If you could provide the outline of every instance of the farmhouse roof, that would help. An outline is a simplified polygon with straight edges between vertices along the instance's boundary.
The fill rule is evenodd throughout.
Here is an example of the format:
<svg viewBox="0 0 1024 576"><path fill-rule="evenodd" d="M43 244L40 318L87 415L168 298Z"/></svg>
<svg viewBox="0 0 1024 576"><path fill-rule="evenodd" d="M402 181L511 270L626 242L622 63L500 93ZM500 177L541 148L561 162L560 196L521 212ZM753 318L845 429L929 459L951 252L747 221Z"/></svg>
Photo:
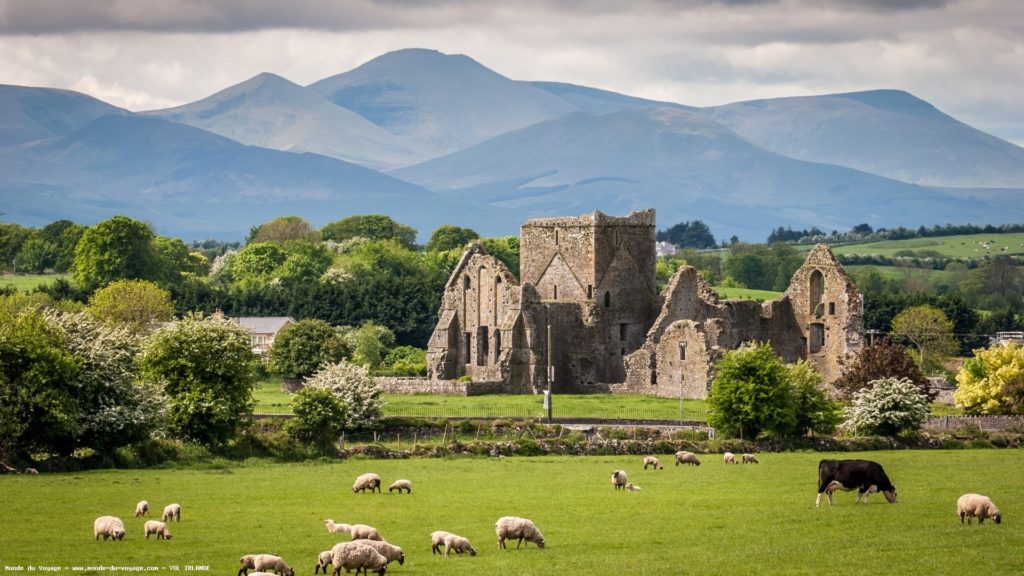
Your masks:
<svg viewBox="0 0 1024 576"><path fill-rule="evenodd" d="M234 319L242 326L257 334L275 334L288 324L294 324L295 320L290 317L238 317Z"/></svg>

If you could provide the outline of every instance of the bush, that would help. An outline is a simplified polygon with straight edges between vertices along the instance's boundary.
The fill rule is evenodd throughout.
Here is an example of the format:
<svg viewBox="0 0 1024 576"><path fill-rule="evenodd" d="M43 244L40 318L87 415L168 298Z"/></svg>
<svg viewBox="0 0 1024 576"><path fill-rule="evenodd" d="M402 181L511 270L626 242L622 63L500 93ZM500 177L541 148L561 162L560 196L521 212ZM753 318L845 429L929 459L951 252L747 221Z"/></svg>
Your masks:
<svg viewBox="0 0 1024 576"><path fill-rule="evenodd" d="M892 436L904 431L919 431L929 415L928 398L921 393L916 384L907 378L898 379L887 378L873 382L871 387L855 393L851 406L844 411L846 419L844 426L859 433Z"/></svg>
<svg viewBox="0 0 1024 576"><path fill-rule="evenodd" d="M370 376L366 367L357 366L344 361L328 365L306 380L305 389L317 388L329 391L345 409L344 430L349 431L369 430L378 428L383 417L382 410L383 406L382 391Z"/></svg>
<svg viewBox="0 0 1024 576"><path fill-rule="evenodd" d="M710 425L728 434L738 434L747 438L754 438L763 431L779 435L786 435L792 432L796 423L794 392L789 382L787 371L780 358L776 356L767 343L751 347L745 347L725 353L716 366L716 373L708 400L709 407L712 411L709 417Z"/></svg>
<svg viewBox="0 0 1024 576"><path fill-rule="evenodd" d="M293 402L293 409L295 417L287 423L286 428L289 434L299 440L314 443L323 450L331 447L344 430L347 418L346 407L329 389L305 387L296 393Z"/></svg>

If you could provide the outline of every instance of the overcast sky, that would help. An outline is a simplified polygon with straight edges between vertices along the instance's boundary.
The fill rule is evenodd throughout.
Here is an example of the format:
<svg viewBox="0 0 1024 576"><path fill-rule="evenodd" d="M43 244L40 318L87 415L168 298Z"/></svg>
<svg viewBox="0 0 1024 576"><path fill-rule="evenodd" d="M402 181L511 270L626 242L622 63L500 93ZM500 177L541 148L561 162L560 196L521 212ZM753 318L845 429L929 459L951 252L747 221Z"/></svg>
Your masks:
<svg viewBox="0 0 1024 576"><path fill-rule="evenodd" d="M966 123L1024 146L1024 0L520 0L505 2L455 0L0 0L0 83L73 89L132 110L163 108L196 100L262 72L273 72L303 85L342 72L390 50L413 47L465 54L511 79L570 82L650 98L700 106L752 99L886 88L905 89Z"/></svg>

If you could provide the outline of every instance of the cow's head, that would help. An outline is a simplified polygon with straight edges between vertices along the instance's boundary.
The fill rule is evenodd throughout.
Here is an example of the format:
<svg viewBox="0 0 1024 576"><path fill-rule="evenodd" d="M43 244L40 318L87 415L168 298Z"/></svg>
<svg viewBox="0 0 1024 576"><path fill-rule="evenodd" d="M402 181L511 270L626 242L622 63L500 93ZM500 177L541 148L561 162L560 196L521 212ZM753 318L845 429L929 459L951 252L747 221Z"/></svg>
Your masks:
<svg viewBox="0 0 1024 576"><path fill-rule="evenodd" d="M897 503L897 496L896 487L892 486L890 490L883 491L883 494L889 503Z"/></svg>

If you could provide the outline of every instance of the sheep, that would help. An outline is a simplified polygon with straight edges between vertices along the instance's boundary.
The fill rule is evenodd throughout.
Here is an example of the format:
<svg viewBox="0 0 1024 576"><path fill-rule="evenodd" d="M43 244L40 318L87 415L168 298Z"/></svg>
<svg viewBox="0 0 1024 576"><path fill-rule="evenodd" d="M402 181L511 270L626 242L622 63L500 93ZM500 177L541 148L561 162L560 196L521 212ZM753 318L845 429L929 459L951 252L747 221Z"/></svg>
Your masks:
<svg viewBox="0 0 1024 576"><path fill-rule="evenodd" d="M151 534L155 534L158 540L163 539L170 540L172 536L169 530L164 522L153 520L149 520L144 525L144 534L146 539L148 540Z"/></svg>
<svg viewBox="0 0 1024 576"><path fill-rule="evenodd" d="M332 550L332 563L334 567L332 571L332 576L340 576L340 571L343 567L347 572L355 567L357 575L361 569L365 572L373 571L382 576L386 572L388 560L373 548L367 545L353 542L337 544Z"/></svg>
<svg viewBox="0 0 1024 576"><path fill-rule="evenodd" d="M105 541L109 538L116 540L123 540L126 534L125 528L122 520L116 517L107 515L96 518L94 522L94 537L97 541L101 535Z"/></svg>
<svg viewBox="0 0 1024 576"><path fill-rule="evenodd" d="M630 483L628 483L625 488L629 491L635 492L636 491L640 491L641 487L637 485Z"/></svg>
<svg viewBox="0 0 1024 576"><path fill-rule="evenodd" d="M453 550L460 555L467 552L472 556L475 556L477 552L468 539L459 535L449 534L444 539L444 544L445 546L444 555L446 559L449 555L449 551Z"/></svg>
<svg viewBox="0 0 1024 576"><path fill-rule="evenodd" d="M134 513L134 517L140 517L146 515L148 516L150 507L148 501L144 500L137 503Z"/></svg>
<svg viewBox="0 0 1024 576"><path fill-rule="evenodd" d="M383 540L378 530L371 526L359 524L355 524L335 523L332 519L328 519L324 522L329 533L345 533L350 534L352 540L360 539L377 540Z"/></svg>
<svg viewBox="0 0 1024 576"><path fill-rule="evenodd" d="M396 481L389 486L389 493L397 489L401 494L404 489L407 493L411 493L411 482L406 479L401 479Z"/></svg>
<svg viewBox="0 0 1024 576"><path fill-rule="evenodd" d="M979 518L979 524L983 523L986 518L992 518L995 524L1001 524L1001 513L989 497L972 493L968 493L959 497L957 501L957 512L962 524L967 517L967 524L971 524L971 519L975 517Z"/></svg>
<svg viewBox="0 0 1024 576"><path fill-rule="evenodd" d="M238 574L247 575L249 569L261 572L272 570L280 576L294 576L294 570L279 557L271 554L254 554L250 555L245 555L240 558L240 567Z"/></svg>
<svg viewBox="0 0 1024 576"><path fill-rule="evenodd" d="M181 508L180 504L175 503L167 505L164 509L161 520L167 522L173 519L173 521L180 522Z"/></svg>
<svg viewBox="0 0 1024 576"><path fill-rule="evenodd" d="M31 467L27 467L24 471L26 474L33 475L38 475L39 473L37 469Z"/></svg>
<svg viewBox="0 0 1024 576"><path fill-rule="evenodd" d="M742 461L745 465L747 463L758 464L759 462L758 458L754 454L744 453L742 456Z"/></svg>
<svg viewBox="0 0 1024 576"><path fill-rule="evenodd" d="M371 473L364 473L356 478L352 488L353 493L362 491L365 492L368 488L372 494L373 491L381 492L381 479L377 474Z"/></svg>
<svg viewBox="0 0 1024 576"><path fill-rule="evenodd" d="M543 536L540 531L531 520L512 516L505 516L498 519L495 525L496 532L498 539L498 549L506 549L505 540L514 538L518 539L517 549L520 547L525 539L527 543L534 542L539 548L543 549L545 545L545 541Z"/></svg>
<svg viewBox="0 0 1024 576"><path fill-rule="evenodd" d="M405 557L402 548L382 540L357 539L352 541L357 543L369 546L385 557L390 562L397 561L400 565L404 564Z"/></svg>
<svg viewBox="0 0 1024 576"><path fill-rule="evenodd" d="M438 530L431 533L432 550L432 554L440 554L441 552L440 548L443 546L445 537L451 535L452 533L446 531L442 531Z"/></svg>
<svg viewBox="0 0 1024 576"><path fill-rule="evenodd" d="M314 571L315 576L321 569L324 575L328 574L327 567L330 566L333 568L333 554L332 550L329 550L320 552Z"/></svg>
<svg viewBox="0 0 1024 576"><path fill-rule="evenodd" d="M325 522L326 527L329 533L344 533L348 534L351 533L351 525L342 523L336 523L331 519L326 519Z"/></svg>
<svg viewBox="0 0 1024 576"><path fill-rule="evenodd" d="M675 464L677 467L680 463L700 466L700 462L695 453L684 451L680 451L675 453Z"/></svg>
<svg viewBox="0 0 1024 576"><path fill-rule="evenodd" d="M613 486L617 490L624 489L628 482L628 478L626 472L622 470L615 470L611 475L611 482Z"/></svg>
<svg viewBox="0 0 1024 576"><path fill-rule="evenodd" d="M646 456L643 461L645 471L649 465L654 467L654 469L659 470L663 469L662 465L657 457Z"/></svg>
<svg viewBox="0 0 1024 576"><path fill-rule="evenodd" d="M723 462L727 464L739 464L734 454L730 452L725 452L723 456Z"/></svg>

